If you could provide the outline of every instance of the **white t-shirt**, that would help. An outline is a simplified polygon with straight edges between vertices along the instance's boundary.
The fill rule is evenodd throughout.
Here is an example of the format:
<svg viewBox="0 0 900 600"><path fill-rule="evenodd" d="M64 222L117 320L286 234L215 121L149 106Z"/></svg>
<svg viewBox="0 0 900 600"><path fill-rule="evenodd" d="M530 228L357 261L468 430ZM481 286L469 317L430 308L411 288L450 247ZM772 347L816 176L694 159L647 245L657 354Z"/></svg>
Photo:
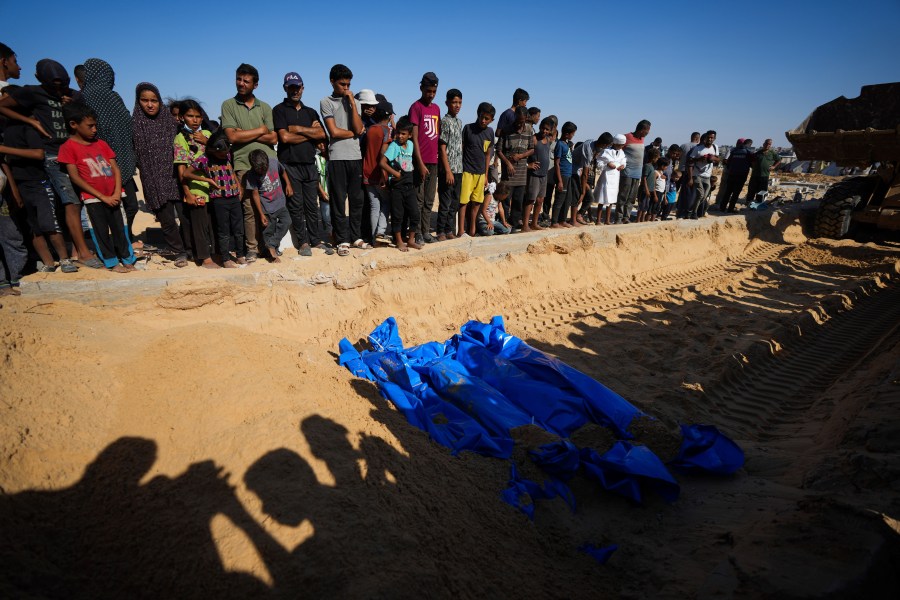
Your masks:
<svg viewBox="0 0 900 600"><path fill-rule="evenodd" d="M694 147L690 152L688 156L689 160L693 161L693 176L699 176L705 178L710 178L713 171L714 164L705 158L707 156L718 156L718 147L713 143L710 147L699 145Z"/></svg>

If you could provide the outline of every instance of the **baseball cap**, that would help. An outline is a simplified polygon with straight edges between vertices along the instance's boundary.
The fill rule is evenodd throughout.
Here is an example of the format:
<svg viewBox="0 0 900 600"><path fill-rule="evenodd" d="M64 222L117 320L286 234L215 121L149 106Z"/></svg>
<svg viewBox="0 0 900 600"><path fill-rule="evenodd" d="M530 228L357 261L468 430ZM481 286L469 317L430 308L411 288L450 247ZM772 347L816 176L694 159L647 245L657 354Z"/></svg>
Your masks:
<svg viewBox="0 0 900 600"><path fill-rule="evenodd" d="M388 115L394 115L394 110L392 105L388 100L384 100L377 103L377 108L382 111L383 111Z"/></svg>
<svg viewBox="0 0 900 600"><path fill-rule="evenodd" d="M301 77L298 73L294 72L288 72L284 77L284 81L283 85L286 86L292 85L303 86L303 81Z"/></svg>
<svg viewBox="0 0 900 600"><path fill-rule="evenodd" d="M429 86L438 85L438 79L437 75L433 72L426 72L422 77L420 84L421 85Z"/></svg>

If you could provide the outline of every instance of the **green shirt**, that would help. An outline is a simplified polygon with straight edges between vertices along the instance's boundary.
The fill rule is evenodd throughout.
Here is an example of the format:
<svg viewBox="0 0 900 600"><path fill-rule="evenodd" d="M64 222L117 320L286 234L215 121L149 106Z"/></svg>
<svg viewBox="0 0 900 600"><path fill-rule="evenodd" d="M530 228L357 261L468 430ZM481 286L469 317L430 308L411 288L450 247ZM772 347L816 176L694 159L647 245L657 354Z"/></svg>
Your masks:
<svg viewBox="0 0 900 600"><path fill-rule="evenodd" d="M176 136L174 142L174 163L177 165L182 164L189 166L195 160L203 156L205 150L205 146L199 144L195 144L195 150L191 152L188 141L180 131ZM190 180L188 184L188 188L193 195L201 197L205 202L209 202L209 191L210 183L203 181ZM212 134L207 130L200 131L205 137L209 138Z"/></svg>
<svg viewBox="0 0 900 600"><path fill-rule="evenodd" d="M223 102L221 109L221 127L245 130L253 130L264 124L270 131L274 131L272 108L266 103L254 97L253 106L249 106L234 97ZM232 145L233 164L235 171L250 171L249 155L253 150L260 149L264 150L271 159L276 156L274 147L255 141L247 143L236 143Z"/></svg>
<svg viewBox="0 0 900 600"><path fill-rule="evenodd" d="M770 149L767 151L759 151L756 155L756 160L753 160L752 169L755 176L763 176L768 178L770 174L770 170L772 166L780 162L780 157L776 151Z"/></svg>

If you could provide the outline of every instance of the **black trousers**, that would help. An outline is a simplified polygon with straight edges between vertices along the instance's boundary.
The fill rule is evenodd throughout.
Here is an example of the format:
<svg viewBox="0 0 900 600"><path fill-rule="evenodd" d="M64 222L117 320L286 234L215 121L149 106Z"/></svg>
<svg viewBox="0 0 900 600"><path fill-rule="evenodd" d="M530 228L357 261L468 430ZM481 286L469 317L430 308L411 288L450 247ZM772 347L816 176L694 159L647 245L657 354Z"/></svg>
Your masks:
<svg viewBox="0 0 900 600"><path fill-rule="evenodd" d="M725 189L719 202L719 210L723 212L726 210L734 210L736 203L739 199L740 193L747 179L749 173L739 174L730 173L726 184Z"/></svg>
<svg viewBox="0 0 900 600"><path fill-rule="evenodd" d="M426 164L428 172L425 178L421 177L417 168L414 172L414 182L417 194L417 200L420 212L417 233L424 235L430 233L432 209L438 182L438 171L437 164Z"/></svg>
<svg viewBox="0 0 900 600"><path fill-rule="evenodd" d="M164 238L167 244L179 257L183 257L186 253L187 241L190 240L190 226L184 215L184 203L180 200L175 201L168 201L154 212L154 213L160 224Z"/></svg>
<svg viewBox="0 0 900 600"><path fill-rule="evenodd" d="M86 203L85 208L89 217L95 249L107 268L113 267L121 261L131 265L134 261L134 257L127 231L123 213L124 206L118 206L112 207L102 202Z"/></svg>
<svg viewBox="0 0 900 600"><path fill-rule="evenodd" d="M294 192L293 196L287 198L287 207L291 220L291 229L300 245L307 244L315 246L321 242L321 233L317 190L319 178L317 170L314 164L290 164L282 163L290 181Z"/></svg>
<svg viewBox="0 0 900 600"><path fill-rule="evenodd" d="M233 251L239 257L245 256L244 243L244 229L243 212L240 195L230 197L216 198L211 201L213 214L217 225L218 248L223 260L228 260Z"/></svg>
<svg viewBox="0 0 900 600"><path fill-rule="evenodd" d="M137 196L137 186L132 178L123 182L123 195L121 201L124 210L127 223L127 228L130 239L134 238L132 226L136 216L139 211Z"/></svg>
<svg viewBox="0 0 900 600"><path fill-rule="evenodd" d="M439 170L438 186L439 202L438 215L436 229L437 234L453 234L456 229L456 216L459 210L459 202L462 173L454 173L454 185L451 186L446 183L446 175L441 167Z"/></svg>
<svg viewBox="0 0 900 600"><path fill-rule="evenodd" d="M210 258L210 244L211 240L210 223L207 205L199 206L193 206L187 203L184 210L188 215L191 227L191 243L194 260L202 261Z"/></svg>
<svg viewBox="0 0 900 600"><path fill-rule="evenodd" d="M404 220L408 223L408 232L413 233L418 231L420 212L413 175L409 172L404 172L400 181L394 183L391 187L391 225L393 234L402 233Z"/></svg>
<svg viewBox="0 0 900 600"><path fill-rule="evenodd" d="M571 181L571 177L562 175L562 192L558 189L555 190L551 214L551 222L554 224L567 220L568 208L567 201L569 185L575 185L575 182Z"/></svg>
<svg viewBox="0 0 900 600"><path fill-rule="evenodd" d="M520 227L523 215L523 205L527 189L527 185L522 185L518 186L509 186L510 193L506 201L503 202L505 212L511 225L515 228Z"/></svg>
<svg viewBox="0 0 900 600"><path fill-rule="evenodd" d="M331 220L336 244L351 243L361 238L361 229L364 200L364 193L362 185L362 160L330 160L327 165L328 184L328 191L331 207ZM349 205L349 215L346 209L345 203Z"/></svg>

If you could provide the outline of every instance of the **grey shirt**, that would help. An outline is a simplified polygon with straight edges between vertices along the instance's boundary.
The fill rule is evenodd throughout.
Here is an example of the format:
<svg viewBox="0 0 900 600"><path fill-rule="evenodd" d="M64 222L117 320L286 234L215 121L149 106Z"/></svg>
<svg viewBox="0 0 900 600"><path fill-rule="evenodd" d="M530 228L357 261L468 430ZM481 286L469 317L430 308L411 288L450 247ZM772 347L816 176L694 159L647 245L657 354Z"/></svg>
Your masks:
<svg viewBox="0 0 900 600"><path fill-rule="evenodd" d="M338 128L350 130L350 112L349 100L345 97L339 97L327 96L320 101L320 114L327 127L327 120L331 118ZM331 140L329 146L329 160L362 160L359 142L358 138L349 138L340 140ZM354 102L357 114L361 115L360 103Z"/></svg>

